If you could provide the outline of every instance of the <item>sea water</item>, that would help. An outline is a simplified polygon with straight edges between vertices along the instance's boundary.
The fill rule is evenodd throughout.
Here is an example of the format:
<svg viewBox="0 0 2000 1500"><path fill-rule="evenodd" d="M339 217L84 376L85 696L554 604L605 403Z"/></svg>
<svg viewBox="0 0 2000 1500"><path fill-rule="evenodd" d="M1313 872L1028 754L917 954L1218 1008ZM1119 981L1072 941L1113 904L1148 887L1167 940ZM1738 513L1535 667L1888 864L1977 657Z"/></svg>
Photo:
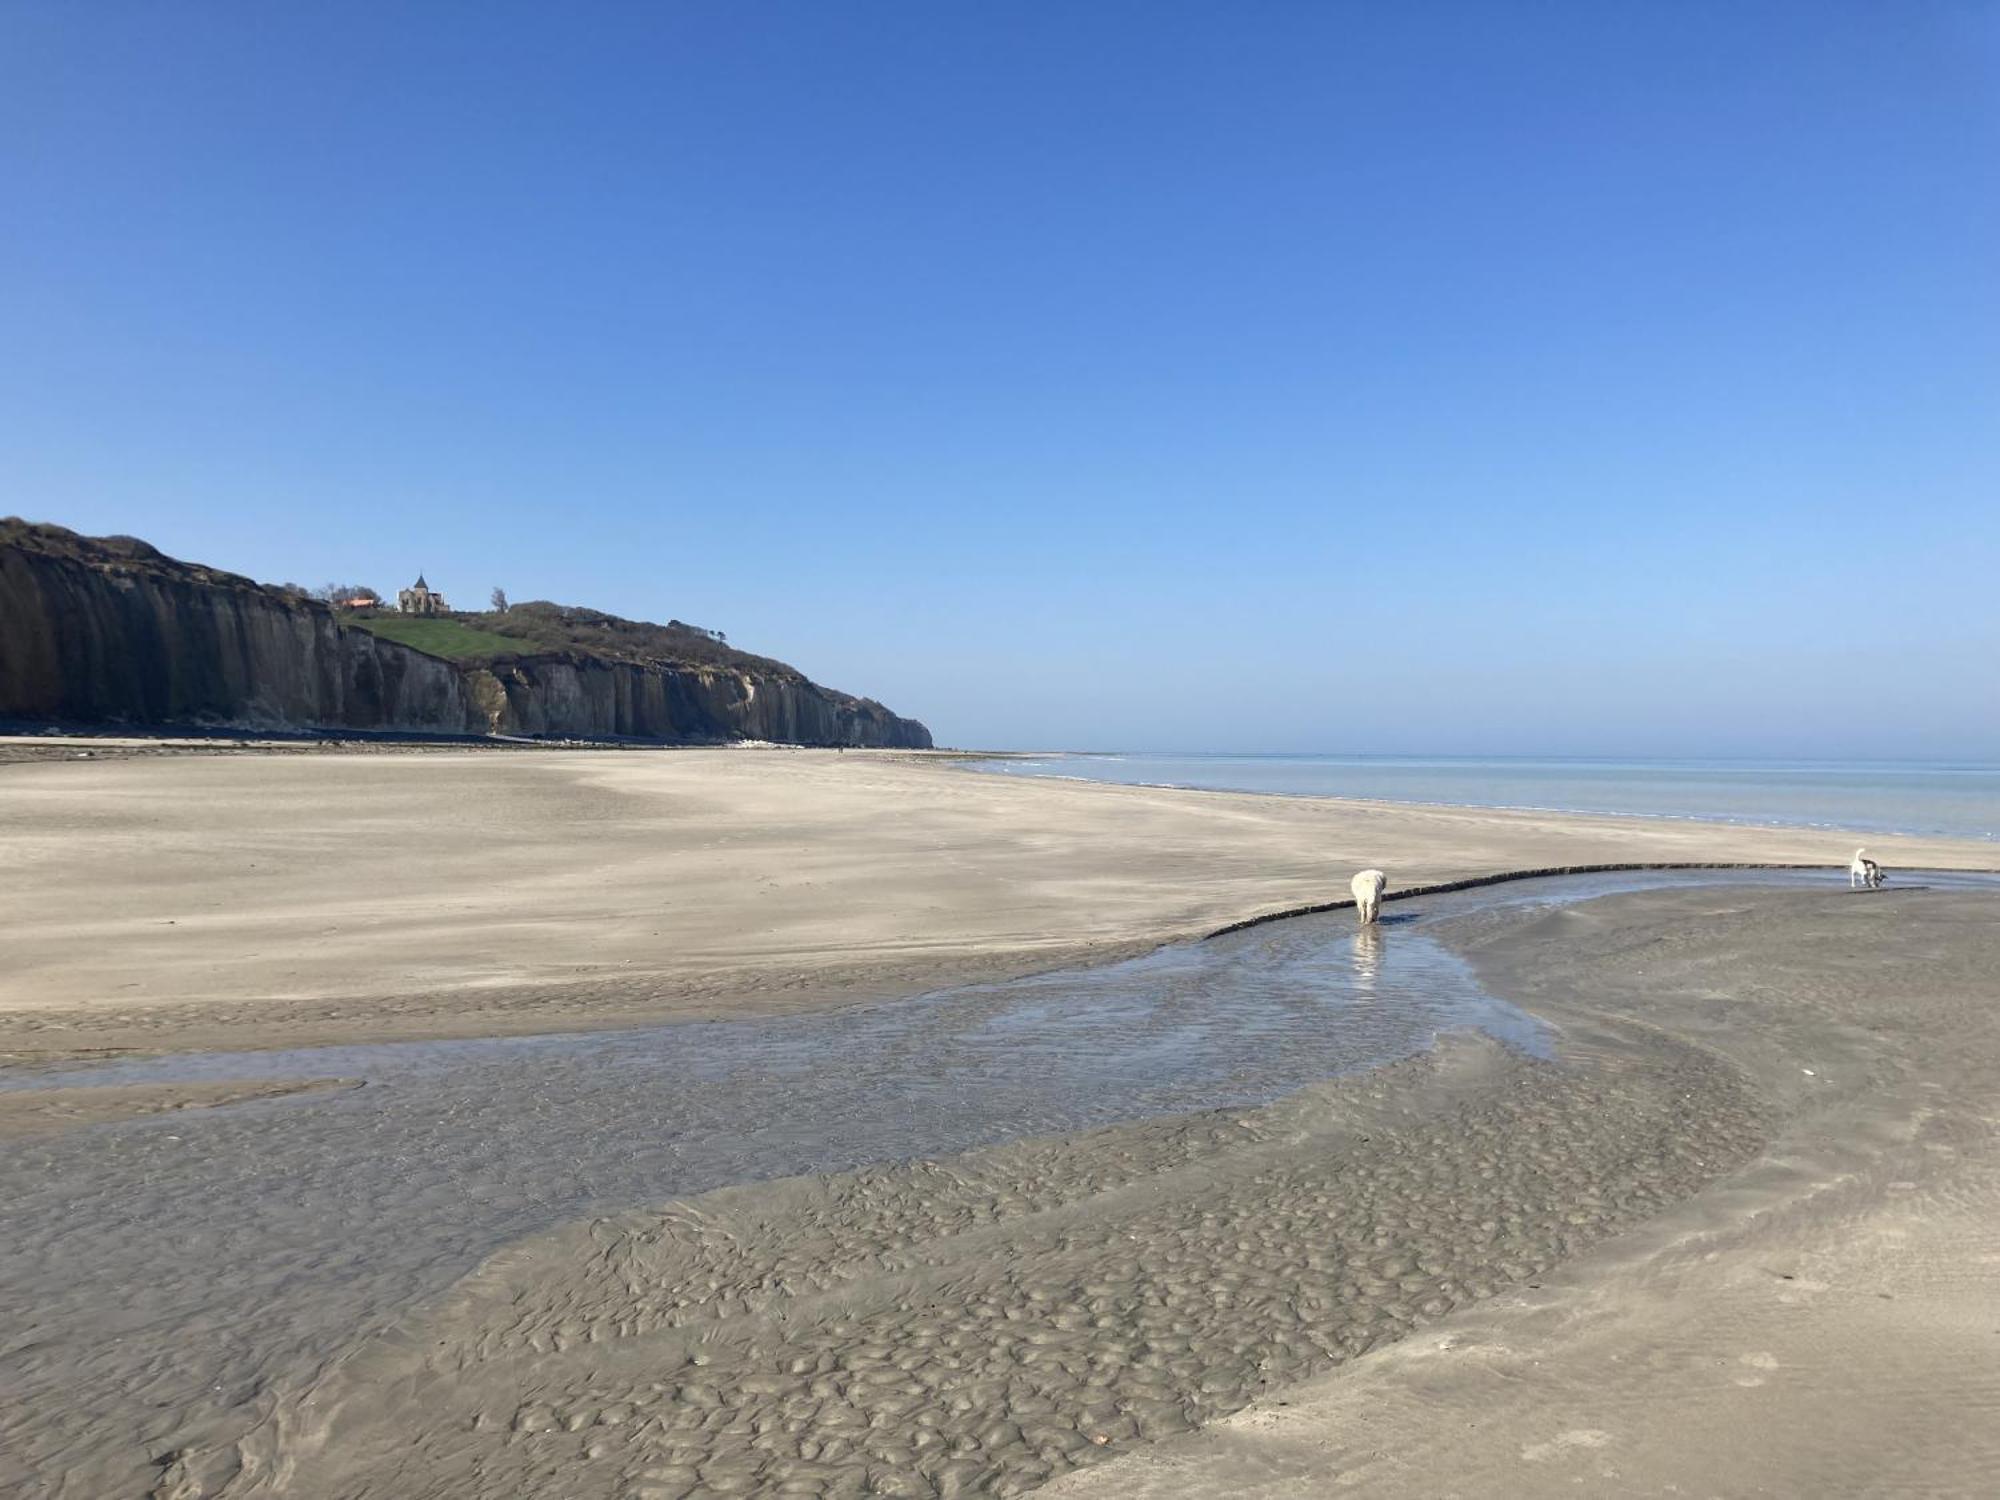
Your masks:
<svg viewBox="0 0 2000 1500"><path fill-rule="evenodd" d="M1433 804L1690 819L2000 841L2000 763L1432 757L1281 754L1078 753L1009 757L972 763L975 769L1013 775L1052 776L1122 783Z"/></svg>

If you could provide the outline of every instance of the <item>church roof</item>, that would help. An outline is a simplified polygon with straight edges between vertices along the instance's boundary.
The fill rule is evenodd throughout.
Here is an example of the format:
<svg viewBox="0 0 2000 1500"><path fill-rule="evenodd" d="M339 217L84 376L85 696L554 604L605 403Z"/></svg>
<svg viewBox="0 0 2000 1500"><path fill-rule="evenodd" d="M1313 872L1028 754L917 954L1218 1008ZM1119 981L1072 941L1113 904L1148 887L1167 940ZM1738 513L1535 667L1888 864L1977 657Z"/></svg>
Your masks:
<svg viewBox="0 0 2000 1500"><path fill-rule="evenodd" d="M420 590L428 590L428 586L423 575L420 573L413 587Z"/></svg>

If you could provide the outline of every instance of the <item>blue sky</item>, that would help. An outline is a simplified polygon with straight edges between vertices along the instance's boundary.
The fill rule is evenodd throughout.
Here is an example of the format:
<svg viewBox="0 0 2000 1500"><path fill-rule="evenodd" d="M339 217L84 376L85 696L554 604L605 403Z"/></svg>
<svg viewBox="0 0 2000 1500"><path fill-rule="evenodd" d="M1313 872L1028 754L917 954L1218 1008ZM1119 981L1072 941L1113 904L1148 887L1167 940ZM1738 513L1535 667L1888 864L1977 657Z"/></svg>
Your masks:
<svg viewBox="0 0 2000 1500"><path fill-rule="evenodd" d="M268 578L401 585L419 569L462 604L491 589L697 622L929 721L942 742L986 746L1438 752L2000 756L2000 7L1989 4L583 4L0 3L0 507Z"/></svg>

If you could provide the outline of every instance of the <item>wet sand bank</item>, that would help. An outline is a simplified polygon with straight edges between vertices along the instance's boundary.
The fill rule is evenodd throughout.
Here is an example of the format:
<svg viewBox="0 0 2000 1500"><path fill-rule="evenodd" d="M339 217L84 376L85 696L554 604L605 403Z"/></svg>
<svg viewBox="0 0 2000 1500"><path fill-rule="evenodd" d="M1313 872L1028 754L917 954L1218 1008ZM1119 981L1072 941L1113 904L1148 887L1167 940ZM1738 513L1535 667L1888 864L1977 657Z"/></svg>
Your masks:
<svg viewBox="0 0 2000 1500"><path fill-rule="evenodd" d="M1912 996L1850 1014L1845 990L1888 963L1919 988L1975 982L2000 895L1947 887L1851 896L1828 879L1774 890L1760 876L1660 877L1720 883L1677 892L1681 916L1615 923L1609 952L1679 954L1701 968L1708 1011L1655 1005L1643 971L1625 997L1566 953L1566 939L1651 893L1546 909L1561 880L1427 899L1420 920L1358 935L1348 919L1306 918L1190 947L1194 968L1158 959L1072 976L970 998L736 1028L773 1041L730 1065L715 1027L698 1050L718 1094L689 1093L684 1120L638 1103L663 1094L635 1034L426 1047L358 1093L210 1111L183 1143L143 1124L72 1133L41 1149L54 1212L11 1190L40 1226L2 1278L32 1311L0 1374L33 1399L6 1417L0 1447L76 1494L479 1494L550 1485L574 1494L970 1492L1017 1489L1214 1422L1262 1394L1340 1367L1372 1371L1402 1335L1554 1277L1608 1235L1621 1243L1706 1184L1727 1194L1851 1059L1870 1059ZM1445 935L1560 1024L1550 1061L1476 1040L1331 1086L1299 1083L1340 1065L1337 1043L1470 976ZM803 1151L891 1165L730 1187ZM163 1069L271 1065L288 1054L114 1064L103 1076L164 1082ZM1134 1123L944 1157L954 1140L1030 1136L1110 1112ZM1766 1026L1759 1004L1824 989L1841 999L1830 1011ZM1543 1048L1498 1000L1458 1015ZM1207 1098L1270 1098L1268 1106L1146 1118ZM1742 1059L1711 1045L1716 1015L1756 1042ZM1518 972L1492 969L1515 931L1534 934ZM741 1094L764 1127L724 1118L713 1101ZM848 1029L874 1069L841 1063L837 1039ZM1731 919L1771 914L1732 944ZM784 1040L808 1019L827 1036Z"/></svg>
<svg viewBox="0 0 2000 1500"><path fill-rule="evenodd" d="M651 1212L586 1223L502 1253L437 1309L357 1356L309 1395L266 1462L292 1468L296 1494L401 1497L535 1492L673 1500L692 1494L899 1495L1018 1494L1070 1469L1204 1424L1267 1392L1340 1365L1498 1287L1530 1279L1749 1159L1761 1141L1759 1108L1731 1075L1695 1052L1651 1043L1629 1069L1591 1076L1468 1039L1358 1081L1319 1086L1263 1109L1185 1117L904 1167L722 1191Z"/></svg>
<svg viewBox="0 0 2000 1500"><path fill-rule="evenodd" d="M1619 1066L1620 1044L1601 1029L1635 1027L1683 1039L1742 1079L1763 1111L1764 1149L1678 1206L1525 1284L1517 1284L1343 1370L1293 1386L1199 1432L1051 1485L1051 1496L1316 1498L1332 1491L1417 1496L1628 1494L1980 1496L2000 1469L2000 1431L1990 1419L2000 1371L2000 1127L1990 1100L2000 1061L2000 902L1987 895L1893 890L1852 900L1802 893L1658 892L1632 895L1509 921L1467 916L1446 933L1487 982L1563 1028L1564 1055L1589 1068Z"/></svg>
<svg viewBox="0 0 2000 1500"><path fill-rule="evenodd" d="M73 1475L80 1494L125 1493L157 1453L187 1449L221 1462L315 1371L514 1240L593 1213L808 1171L831 1171L1229 1104L1260 1103L1328 1076L1423 1051L1437 1028L1478 1026L1533 1050L1547 1047L1534 1021L1479 989L1464 964L1405 921L1392 945L1341 920L1310 919L1161 951L1126 963L840 1011L590 1034L123 1059L0 1077L0 1098L189 1091L285 1076L362 1078L366 1089L321 1100L209 1111L171 1129L77 1130L0 1159L0 1197L11 1213L0 1251L0 1320L25 1330L25 1342L0 1370L24 1399L18 1429L0 1415L0 1447L39 1473ZM1572 897L1603 883L1563 882Z"/></svg>
<svg viewBox="0 0 2000 1500"><path fill-rule="evenodd" d="M306 1091L358 1086L350 1080L327 1079L314 1081L93 1085L0 1092L0 1143L32 1135L51 1134L86 1125L102 1124L166 1113L213 1108L282 1097Z"/></svg>

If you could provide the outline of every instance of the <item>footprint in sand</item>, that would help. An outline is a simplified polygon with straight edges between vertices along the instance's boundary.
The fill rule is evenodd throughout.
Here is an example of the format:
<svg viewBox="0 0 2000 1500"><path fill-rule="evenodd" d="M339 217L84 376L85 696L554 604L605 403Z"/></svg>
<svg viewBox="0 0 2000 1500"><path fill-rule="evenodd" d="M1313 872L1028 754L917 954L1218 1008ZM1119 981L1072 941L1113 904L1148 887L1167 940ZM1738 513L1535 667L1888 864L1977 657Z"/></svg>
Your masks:
<svg viewBox="0 0 2000 1500"><path fill-rule="evenodd" d="M1754 1371L1772 1371L1779 1368L1779 1362L1774 1355L1767 1352L1757 1352L1740 1355L1738 1363ZM1735 1384L1741 1387L1757 1387L1765 1383L1765 1376L1761 1374L1742 1374L1735 1377Z"/></svg>
<svg viewBox="0 0 2000 1500"><path fill-rule="evenodd" d="M1577 1449L1596 1449L1604 1447L1611 1442L1611 1434L1602 1430L1588 1429L1577 1429L1564 1432L1547 1442L1525 1445L1521 1449L1521 1460L1531 1463L1539 1463Z"/></svg>

